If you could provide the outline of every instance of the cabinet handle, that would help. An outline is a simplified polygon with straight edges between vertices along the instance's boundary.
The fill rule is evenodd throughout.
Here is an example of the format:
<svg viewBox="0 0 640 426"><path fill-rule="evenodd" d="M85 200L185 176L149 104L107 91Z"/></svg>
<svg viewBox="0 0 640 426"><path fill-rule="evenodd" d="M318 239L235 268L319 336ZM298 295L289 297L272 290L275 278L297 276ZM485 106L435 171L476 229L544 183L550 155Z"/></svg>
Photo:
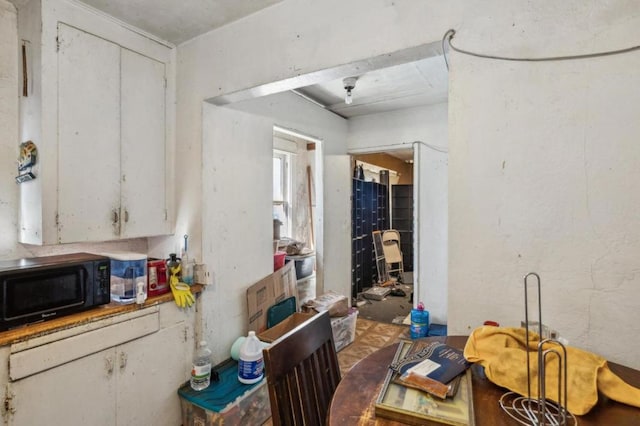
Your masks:
<svg viewBox="0 0 640 426"><path fill-rule="evenodd" d="M129 219L129 215L128 210L125 209L124 215L124 219L125 223L128 223Z"/></svg>
<svg viewBox="0 0 640 426"><path fill-rule="evenodd" d="M120 354L120 368L121 370L125 368L127 363L127 355L125 352L121 351Z"/></svg>
<svg viewBox="0 0 640 426"><path fill-rule="evenodd" d="M121 227L119 213L119 209L117 208L112 210L112 221L113 231L115 235L119 235L121 230Z"/></svg>
<svg viewBox="0 0 640 426"><path fill-rule="evenodd" d="M113 359L109 356L105 358L105 362L107 374L110 375L112 374L114 366L113 363Z"/></svg>

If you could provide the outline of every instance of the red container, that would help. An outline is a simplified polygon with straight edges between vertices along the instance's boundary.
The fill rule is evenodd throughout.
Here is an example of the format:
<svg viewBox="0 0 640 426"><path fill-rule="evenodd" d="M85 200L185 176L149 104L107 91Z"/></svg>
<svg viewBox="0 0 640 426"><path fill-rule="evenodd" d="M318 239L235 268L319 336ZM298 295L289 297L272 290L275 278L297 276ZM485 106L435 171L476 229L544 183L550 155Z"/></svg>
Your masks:
<svg viewBox="0 0 640 426"><path fill-rule="evenodd" d="M170 289L167 277L167 272L166 261L163 259L149 259L147 267L148 267L148 297L156 296L167 293Z"/></svg>
<svg viewBox="0 0 640 426"><path fill-rule="evenodd" d="M283 267L285 263L286 253L286 252L277 251L274 255L274 272Z"/></svg>

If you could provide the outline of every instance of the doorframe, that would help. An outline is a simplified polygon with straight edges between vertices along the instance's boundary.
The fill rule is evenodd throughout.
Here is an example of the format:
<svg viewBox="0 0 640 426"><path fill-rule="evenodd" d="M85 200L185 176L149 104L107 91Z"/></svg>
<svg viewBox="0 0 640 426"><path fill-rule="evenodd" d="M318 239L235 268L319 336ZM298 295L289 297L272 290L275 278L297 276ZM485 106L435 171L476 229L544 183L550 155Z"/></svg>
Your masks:
<svg viewBox="0 0 640 426"><path fill-rule="evenodd" d="M417 305L419 298L415 296L420 294L420 285L418 280L419 274L419 225L418 204L419 184L418 180L419 174L417 173L419 160L416 154L417 150L415 142L402 143L353 149L348 150L347 154L351 156L364 154L385 153L394 151L411 149L413 152L413 205L414 218L413 229L414 240L413 241L413 301L414 309ZM350 208L350 212L353 208L353 199Z"/></svg>
<svg viewBox="0 0 640 426"><path fill-rule="evenodd" d="M315 151L313 165L312 184L312 193L314 205L311 212L313 218L312 224L314 239L315 265L316 269L315 286L317 296L324 293L324 202L323 198L324 190L324 169L323 165L324 157L324 140L311 136L305 133L282 126L274 123L273 128L274 134L276 132L296 137L315 144Z"/></svg>

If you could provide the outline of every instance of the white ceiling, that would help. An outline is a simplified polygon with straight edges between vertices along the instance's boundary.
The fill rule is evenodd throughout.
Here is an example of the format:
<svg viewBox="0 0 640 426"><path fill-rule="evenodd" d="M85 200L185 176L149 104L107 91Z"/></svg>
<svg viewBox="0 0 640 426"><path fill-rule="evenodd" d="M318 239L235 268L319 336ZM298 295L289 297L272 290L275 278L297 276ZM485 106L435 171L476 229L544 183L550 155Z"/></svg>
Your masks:
<svg viewBox="0 0 640 426"><path fill-rule="evenodd" d="M359 116L441 103L448 101L448 73L444 59L442 55L435 55L421 60L371 71L363 75L358 76L355 87L352 91L353 102L348 106L344 101L346 92L343 83L343 79L339 79L296 89L296 92L316 102L325 108L347 119ZM413 149L390 151L386 153L405 161L413 161Z"/></svg>
<svg viewBox="0 0 640 426"><path fill-rule="evenodd" d="M325 83L308 86L296 90L298 92L321 104L326 108L346 118L439 103L447 101L448 93L448 78L446 66L442 55L437 55L417 61L372 71L358 77L355 87L352 91L353 102L348 106L344 101L346 93L342 79L335 80Z"/></svg>
<svg viewBox="0 0 640 426"><path fill-rule="evenodd" d="M159 38L177 45L188 40L229 23L240 19L272 5L281 2L281 0L135 0L82 0L82 2L135 27L143 30ZM17 6L26 3L30 0L9 0Z"/></svg>

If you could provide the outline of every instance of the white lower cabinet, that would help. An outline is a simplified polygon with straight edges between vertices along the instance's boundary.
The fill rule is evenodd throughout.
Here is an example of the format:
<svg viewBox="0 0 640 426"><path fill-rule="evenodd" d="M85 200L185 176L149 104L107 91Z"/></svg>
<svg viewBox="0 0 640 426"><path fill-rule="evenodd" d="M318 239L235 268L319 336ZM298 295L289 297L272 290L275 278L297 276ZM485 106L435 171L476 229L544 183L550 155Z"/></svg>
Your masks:
<svg viewBox="0 0 640 426"><path fill-rule="evenodd" d="M8 419L10 425L116 425L116 381L114 377L116 350L112 348L17 381L10 384L8 391L12 393Z"/></svg>
<svg viewBox="0 0 640 426"><path fill-rule="evenodd" d="M193 327L186 321L161 328L150 334L99 351L16 380L11 379L12 375L27 371L29 367L16 367L13 374L11 364L7 372L0 370L5 381L3 416L6 425L89 425L93 426L154 425L181 425L180 401L176 391L189 377L191 347L193 343ZM58 362L62 357L51 352L60 350L60 340L26 350L36 351L42 365ZM12 356L6 350L1 353L11 362ZM83 339L83 345L90 345L93 339ZM82 334L72 338L83 338ZM22 359L16 362L26 362Z"/></svg>
<svg viewBox="0 0 640 426"><path fill-rule="evenodd" d="M186 333L184 326L174 326L118 347L116 364L118 364L116 401L118 426L128 425L132 426L147 425L181 425L180 401L176 390L187 380L190 367L187 348L192 344L185 341Z"/></svg>

